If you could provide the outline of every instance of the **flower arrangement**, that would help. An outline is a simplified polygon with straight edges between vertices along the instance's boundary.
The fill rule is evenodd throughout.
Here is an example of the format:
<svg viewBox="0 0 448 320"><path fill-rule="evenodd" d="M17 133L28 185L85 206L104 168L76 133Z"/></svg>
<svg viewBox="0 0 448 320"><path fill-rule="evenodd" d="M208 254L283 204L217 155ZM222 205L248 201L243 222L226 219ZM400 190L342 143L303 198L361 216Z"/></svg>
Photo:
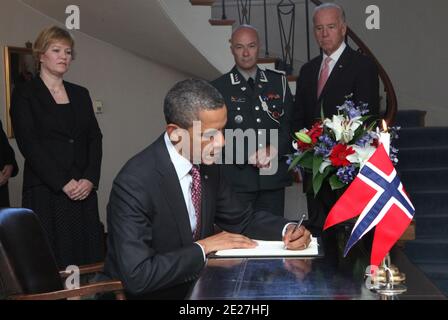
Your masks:
<svg viewBox="0 0 448 320"><path fill-rule="evenodd" d="M348 186L354 179L361 168L375 151L382 139L382 135L378 128L374 131L377 121L367 121L372 117L367 115L369 111L366 103L355 104L349 95L343 105L337 107L338 113L330 118L325 118L323 114L320 121L316 122L310 129L303 129L294 134L293 146L296 151L288 160L290 170L301 168L312 173L312 181L313 191L316 196L324 182L327 178L332 190L337 190ZM390 157L394 164L398 163L397 155L398 149L390 147ZM397 138L396 127L392 129L391 138Z"/></svg>

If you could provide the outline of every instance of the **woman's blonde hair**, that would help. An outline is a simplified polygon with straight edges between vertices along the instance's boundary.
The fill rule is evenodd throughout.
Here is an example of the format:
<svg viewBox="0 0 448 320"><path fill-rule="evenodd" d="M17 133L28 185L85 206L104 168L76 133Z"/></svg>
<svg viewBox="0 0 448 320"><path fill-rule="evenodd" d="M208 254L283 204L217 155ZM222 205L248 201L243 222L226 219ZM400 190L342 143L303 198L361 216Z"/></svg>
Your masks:
<svg viewBox="0 0 448 320"><path fill-rule="evenodd" d="M33 55L37 62L41 61L40 60L40 55L45 53L51 44L52 43L58 41L65 42L71 47L72 51L72 59L74 59L74 47L75 43L73 38L68 31L57 26L51 26L42 30L39 34L34 43L33 48Z"/></svg>

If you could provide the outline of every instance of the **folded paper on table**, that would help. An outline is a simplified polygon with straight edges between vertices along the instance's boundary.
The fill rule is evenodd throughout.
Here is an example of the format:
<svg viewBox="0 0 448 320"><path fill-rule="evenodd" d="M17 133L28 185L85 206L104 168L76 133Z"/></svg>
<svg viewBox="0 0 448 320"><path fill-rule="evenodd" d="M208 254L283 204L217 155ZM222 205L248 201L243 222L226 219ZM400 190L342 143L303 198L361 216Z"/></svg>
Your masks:
<svg viewBox="0 0 448 320"><path fill-rule="evenodd" d="M254 248L244 249L230 249L217 251L214 256L217 257L302 257L319 256L319 246L317 238L313 237L312 236L310 245L306 249L302 250L289 250L284 248L284 241L269 241L255 240L258 244L258 246Z"/></svg>

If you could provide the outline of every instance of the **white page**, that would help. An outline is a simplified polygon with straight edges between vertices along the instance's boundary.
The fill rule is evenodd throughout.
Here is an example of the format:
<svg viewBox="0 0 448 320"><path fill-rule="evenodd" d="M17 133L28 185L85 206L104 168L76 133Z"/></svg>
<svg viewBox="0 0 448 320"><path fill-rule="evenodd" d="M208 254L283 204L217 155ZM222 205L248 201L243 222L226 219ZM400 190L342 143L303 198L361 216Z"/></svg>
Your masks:
<svg viewBox="0 0 448 320"><path fill-rule="evenodd" d="M258 246L254 248L244 249L230 249L217 251L214 256L227 257L243 257L264 256L273 257L277 256L281 257L298 256L318 256L318 245L317 238L313 237L312 236L310 245L304 250L289 250L285 249L283 241L269 241L255 240L258 244Z"/></svg>

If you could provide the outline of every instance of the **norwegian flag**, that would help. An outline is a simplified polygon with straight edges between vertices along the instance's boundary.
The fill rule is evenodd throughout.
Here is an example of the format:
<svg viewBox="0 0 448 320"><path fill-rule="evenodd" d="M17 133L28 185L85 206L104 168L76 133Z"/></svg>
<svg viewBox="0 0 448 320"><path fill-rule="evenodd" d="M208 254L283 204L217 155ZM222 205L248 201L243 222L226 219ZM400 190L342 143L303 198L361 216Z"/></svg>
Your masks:
<svg viewBox="0 0 448 320"><path fill-rule="evenodd" d="M376 226L372 248L371 259L371 265L379 265L385 256L407 228L413 218L415 210L382 144L381 144L365 165L364 165L355 179L331 210L324 225L325 230L336 224L360 215L353 229L345 249L344 257L358 240L362 238L369 230Z"/></svg>

